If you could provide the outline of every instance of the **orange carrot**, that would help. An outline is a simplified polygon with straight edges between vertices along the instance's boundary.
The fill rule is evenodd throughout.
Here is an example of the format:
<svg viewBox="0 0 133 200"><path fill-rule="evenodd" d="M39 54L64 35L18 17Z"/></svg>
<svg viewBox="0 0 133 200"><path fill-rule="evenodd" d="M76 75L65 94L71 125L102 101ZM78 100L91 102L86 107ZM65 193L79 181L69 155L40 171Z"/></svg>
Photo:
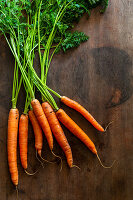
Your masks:
<svg viewBox="0 0 133 200"><path fill-rule="evenodd" d="M13 184L17 186L18 184L18 176L17 159L17 140L18 128L19 112L17 108L13 109L10 109L8 120L8 134L7 143L8 159L9 168L11 175L11 177Z"/></svg>
<svg viewBox="0 0 133 200"><path fill-rule="evenodd" d="M31 106L32 104L33 111L42 129L43 130L48 142L50 149L51 151L53 148L53 138L51 130L47 119L43 111L42 107L40 103L37 99L35 99L31 101Z"/></svg>
<svg viewBox="0 0 133 200"><path fill-rule="evenodd" d="M24 114L22 114L20 118L19 125L19 141L20 155L21 163L23 168L26 169L27 169L27 153L28 149L27 151L28 139L28 115Z"/></svg>
<svg viewBox="0 0 133 200"><path fill-rule="evenodd" d="M68 106L72 108L82 114L94 127L98 130L102 132L104 132L104 129L103 128L94 118L85 108L75 101L70 99L70 98L63 96L61 98L61 102L62 102Z"/></svg>
<svg viewBox="0 0 133 200"><path fill-rule="evenodd" d="M69 129L70 133L71 132L83 142L93 153L97 155L97 151L94 144L84 131L66 114L64 110L60 109L56 112L56 115L59 120L65 127Z"/></svg>
<svg viewBox="0 0 133 200"><path fill-rule="evenodd" d="M33 110L30 110L29 113L29 117L33 127L35 138L35 147L39 155L41 156L41 152L43 144L43 141L42 130L39 124L35 115L34 114Z"/></svg>
<svg viewBox="0 0 133 200"><path fill-rule="evenodd" d="M56 113L57 118L62 122L62 125L63 123L65 127L68 128L69 132L70 131L85 144L97 157L102 167L107 168L112 168L113 164L114 166L115 161L115 159L111 166L107 166L103 165L104 164L100 161L102 160L100 159L95 146L94 144L84 131L65 113L66 112L61 109L59 109Z"/></svg>
<svg viewBox="0 0 133 200"><path fill-rule="evenodd" d="M42 107L45 114L47 118L50 125L52 131L57 141L64 152L66 156L69 167L73 167L73 161L71 148L67 140L62 128L61 127L61 126L55 114L55 113L49 103L45 102L43 104L42 102Z"/></svg>

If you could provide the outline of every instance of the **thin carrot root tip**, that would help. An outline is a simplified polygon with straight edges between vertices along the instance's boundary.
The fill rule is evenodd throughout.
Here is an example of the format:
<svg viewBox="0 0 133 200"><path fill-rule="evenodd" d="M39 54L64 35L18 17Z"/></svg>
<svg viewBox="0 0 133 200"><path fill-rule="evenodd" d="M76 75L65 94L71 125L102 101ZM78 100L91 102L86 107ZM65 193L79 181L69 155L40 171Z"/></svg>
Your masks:
<svg viewBox="0 0 133 200"><path fill-rule="evenodd" d="M101 160L98 155L99 154L96 154L99 161L102 167L108 169L112 168L114 164L116 161L117 160L114 160L111 166L104 166L102 162L101 161Z"/></svg>
<svg viewBox="0 0 133 200"><path fill-rule="evenodd" d="M54 153L52 150L51 152L53 155L61 160L62 160L62 158Z"/></svg>
<svg viewBox="0 0 133 200"><path fill-rule="evenodd" d="M16 186L16 200L18 200L18 186Z"/></svg>
<svg viewBox="0 0 133 200"><path fill-rule="evenodd" d="M61 158L61 162L60 173L62 171L63 165L62 159Z"/></svg>
<svg viewBox="0 0 133 200"><path fill-rule="evenodd" d="M39 170L38 168L34 173L29 173L26 169L24 170L27 175L32 176L36 174Z"/></svg>
<svg viewBox="0 0 133 200"><path fill-rule="evenodd" d="M38 154L41 158L41 150L38 150Z"/></svg>
<svg viewBox="0 0 133 200"><path fill-rule="evenodd" d="M40 163L43 168L44 168L43 162L38 158L37 149L36 152L36 157L37 159ZM40 154L39 156L41 157Z"/></svg>
<svg viewBox="0 0 133 200"><path fill-rule="evenodd" d="M80 170L82 169L80 167L76 165L72 165L72 169L74 167Z"/></svg>
<svg viewBox="0 0 133 200"><path fill-rule="evenodd" d="M58 163L56 162L52 161L54 162L50 161L49 161L45 159L41 156L39 157L44 161L48 163L53 164Z"/></svg>
<svg viewBox="0 0 133 200"><path fill-rule="evenodd" d="M107 126L105 127L104 134L106 132L108 128L113 122L112 120L111 122L109 122Z"/></svg>
<svg viewBox="0 0 133 200"><path fill-rule="evenodd" d="M56 157L60 159L61 163L60 173L62 171L63 161L62 163L62 158L54 153L53 151L50 152Z"/></svg>

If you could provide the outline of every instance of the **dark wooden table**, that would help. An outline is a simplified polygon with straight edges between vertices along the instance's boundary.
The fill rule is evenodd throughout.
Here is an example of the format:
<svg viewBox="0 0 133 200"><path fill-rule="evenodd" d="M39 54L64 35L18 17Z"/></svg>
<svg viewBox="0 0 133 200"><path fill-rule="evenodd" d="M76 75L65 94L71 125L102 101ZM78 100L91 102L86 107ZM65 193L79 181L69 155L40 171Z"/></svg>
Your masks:
<svg viewBox="0 0 133 200"><path fill-rule="evenodd" d="M72 148L74 163L79 166L81 170L74 168L70 170L67 165L64 155L55 141L54 144L54 151L63 157L63 168L60 173L60 164L45 164L43 168L34 176L30 177L25 174L21 166L19 156L18 157L19 179L19 200L114 200L131 200L133 197L133 147L133 89L133 67L132 63L133 49L133 2L130 0L110 0L110 4L108 9L104 15L100 15L98 9L95 9L88 20L85 15L76 26L76 29L83 31L90 36L89 41L83 44L78 48L69 51L65 54L61 53L54 57L49 73L48 82L49 86L57 91L62 95L65 95L79 102L87 108L104 127L111 121L114 121L105 134L101 133L97 131L79 114L63 105L61 105L65 110L79 125L95 143L100 156L104 164L110 165L115 158L117 162L112 169L103 169L100 165L97 159L84 145L67 130L63 127L65 133ZM11 106L11 98L13 71L14 62L13 57L5 41L2 39L0 43L0 200L14 200L16 197L16 192L11 182L8 169L6 143L7 135L7 125L8 113ZM28 159L29 171L35 171L39 166L35 156L34 136L30 125L29 128L29 140ZM44 139L43 156L48 159L54 159L49 151L45 138ZM23 88L19 97L18 107L22 114L25 98ZM36 65L39 65L37 58Z"/></svg>

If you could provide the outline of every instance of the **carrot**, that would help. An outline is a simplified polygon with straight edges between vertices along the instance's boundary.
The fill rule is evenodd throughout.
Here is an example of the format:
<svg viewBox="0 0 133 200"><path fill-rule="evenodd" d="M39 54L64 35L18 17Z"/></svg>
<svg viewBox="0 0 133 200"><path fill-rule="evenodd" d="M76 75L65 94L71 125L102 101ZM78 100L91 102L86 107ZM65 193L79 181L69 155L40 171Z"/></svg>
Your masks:
<svg viewBox="0 0 133 200"><path fill-rule="evenodd" d="M19 112L17 108L13 109L14 108L10 109L8 120L8 133L7 144L8 158L9 170L11 174L11 178L14 185L17 186L18 184L18 176L17 159L17 140L18 128Z"/></svg>
<svg viewBox="0 0 133 200"><path fill-rule="evenodd" d="M42 129L43 130L46 137L51 151L52 151L53 147L53 138L51 130L47 119L43 111L42 107L40 103L37 99L35 99L31 101L31 106L32 104L33 111Z"/></svg>
<svg viewBox="0 0 133 200"><path fill-rule="evenodd" d="M62 96L61 98L61 102L63 102L63 103L77 111L85 117L96 129L102 132L104 132L104 129L103 128L94 118L85 108L75 101L65 96Z"/></svg>
<svg viewBox="0 0 133 200"><path fill-rule="evenodd" d="M94 153L97 157L102 167L107 168L112 168L113 164L114 166L115 160L114 161L111 166L104 166L101 161L101 159L100 159L95 146L94 144L84 131L66 114L64 110L60 109L56 112L56 115L59 120L64 126L78 138Z"/></svg>
<svg viewBox="0 0 133 200"><path fill-rule="evenodd" d="M35 147L40 157L41 157L41 152L43 144L42 130L39 124L35 115L34 114L33 110L30 110L29 113L30 122L31 122L33 127L35 138Z"/></svg>
<svg viewBox="0 0 133 200"><path fill-rule="evenodd" d="M62 128L61 127L61 126L57 118L55 113L49 103L45 102L43 104L42 102L42 107L45 114L47 118L50 125L52 131L57 141L64 152L66 156L68 165L70 166L68 167L73 167L73 161L71 148L67 140Z"/></svg>
<svg viewBox="0 0 133 200"><path fill-rule="evenodd" d="M94 144L84 131L66 114L64 110L60 109L56 112L56 115L59 120L65 127L69 129L70 133L71 132L83 142L94 154L97 154L97 152L96 148Z"/></svg>
<svg viewBox="0 0 133 200"><path fill-rule="evenodd" d="M27 151L28 139L28 115L24 114L22 114L20 118L19 125L19 141L20 155L21 163L23 168L26 169L27 169L27 153L28 149Z"/></svg>

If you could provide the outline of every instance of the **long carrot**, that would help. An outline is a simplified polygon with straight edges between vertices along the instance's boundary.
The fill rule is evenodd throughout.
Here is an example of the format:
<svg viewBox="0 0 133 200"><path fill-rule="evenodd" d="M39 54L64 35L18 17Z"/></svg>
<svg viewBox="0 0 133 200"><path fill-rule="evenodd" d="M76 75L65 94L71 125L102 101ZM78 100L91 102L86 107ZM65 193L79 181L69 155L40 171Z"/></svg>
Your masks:
<svg viewBox="0 0 133 200"><path fill-rule="evenodd" d="M27 156L28 148L27 150L28 140L28 115L22 114L20 118L19 125L19 141L20 155L21 163L23 168L26 169L27 169Z"/></svg>
<svg viewBox="0 0 133 200"><path fill-rule="evenodd" d="M71 132L83 142L94 154L97 154L97 152L96 148L94 144L84 131L66 114L64 110L60 109L56 112L56 115L59 120L64 126L70 130L70 132Z"/></svg>
<svg viewBox="0 0 133 200"><path fill-rule="evenodd" d="M96 148L94 144L84 131L66 114L64 110L60 109L56 112L56 115L59 120L65 127L77 137L93 152L97 157L102 167L107 168L111 168L115 162L115 161L113 162L111 166L104 166L101 161L98 155Z"/></svg>
<svg viewBox="0 0 133 200"><path fill-rule="evenodd" d="M33 110L30 110L29 113L29 117L31 124L32 122L33 131L34 129L35 141L35 147L39 155L40 156L41 156L41 152L43 144L43 141L42 130L39 124L35 115L34 114Z"/></svg>
<svg viewBox="0 0 133 200"><path fill-rule="evenodd" d="M31 101L31 103L33 110L34 113L37 118L38 121L46 137L51 151L52 151L53 147L53 138L51 130L47 119L43 111L42 107L40 103L37 99L35 99Z"/></svg>
<svg viewBox="0 0 133 200"><path fill-rule="evenodd" d="M18 176L17 159L17 142L18 128L19 112L17 108L13 109L10 109L8 120L8 134L7 143L8 159L9 169L11 174L11 178L14 185L17 186L18 184Z"/></svg>
<svg viewBox="0 0 133 200"><path fill-rule="evenodd" d="M68 165L70 166L68 167L73 167L73 161L71 148L67 140L62 128L61 127L61 126L57 118L55 113L49 103L45 102L43 104L42 102L42 107L45 114L47 118L50 125L52 131L57 141L64 152L66 156Z"/></svg>
<svg viewBox="0 0 133 200"><path fill-rule="evenodd" d="M98 130L102 132L104 132L104 129L103 128L94 118L85 108L75 101L65 96L62 96L61 98L61 102L62 102L68 106L72 108L82 114L94 127Z"/></svg>

